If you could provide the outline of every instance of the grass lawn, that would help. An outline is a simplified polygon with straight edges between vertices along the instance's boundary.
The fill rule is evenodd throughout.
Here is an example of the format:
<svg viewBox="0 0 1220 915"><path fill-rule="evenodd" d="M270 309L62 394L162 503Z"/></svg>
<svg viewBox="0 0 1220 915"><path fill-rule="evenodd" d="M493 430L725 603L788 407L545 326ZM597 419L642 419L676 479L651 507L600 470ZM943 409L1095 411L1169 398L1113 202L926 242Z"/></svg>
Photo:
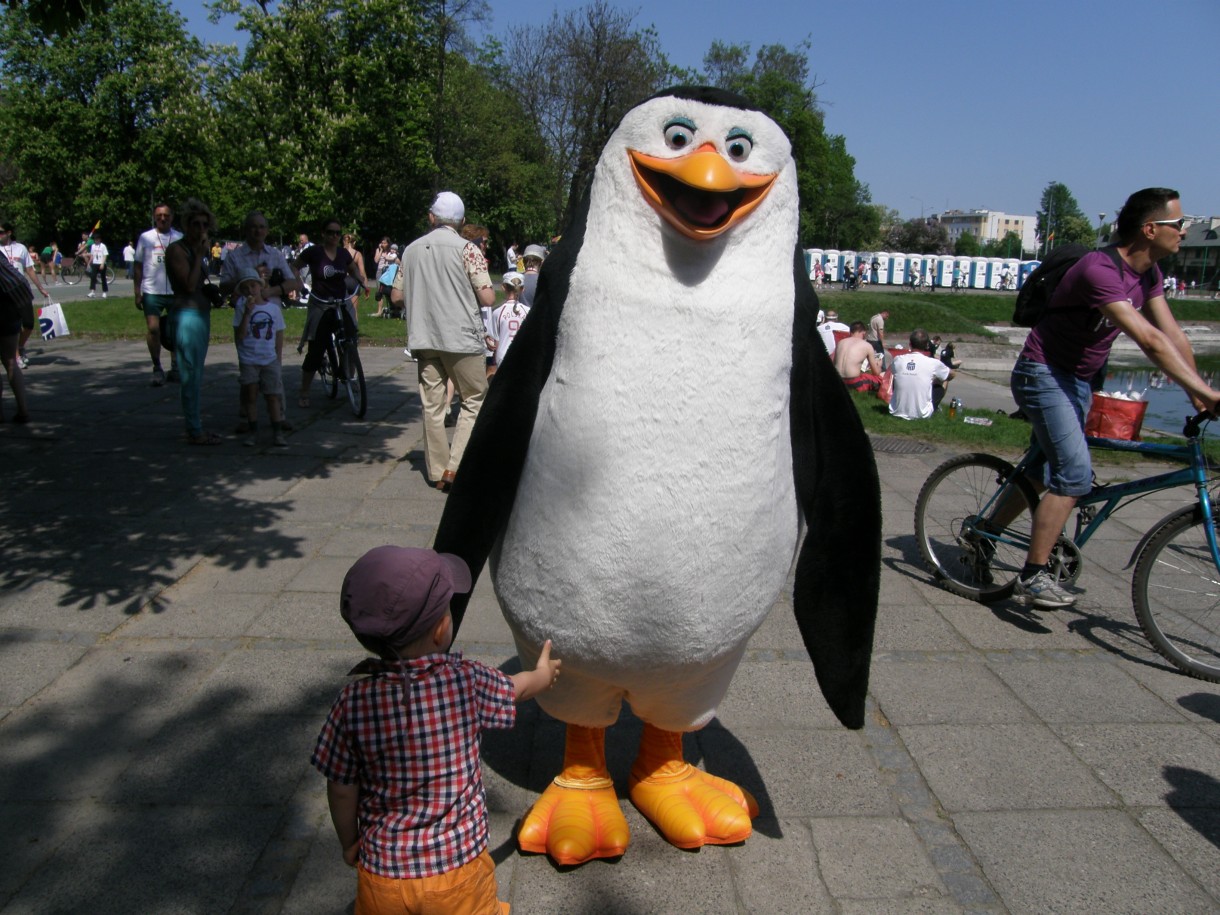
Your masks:
<svg viewBox="0 0 1220 915"><path fill-rule="evenodd" d="M135 310L133 296L112 296L105 300L68 301L62 305L72 336L103 340L139 340L145 338L146 328L142 313ZM362 345L403 347L405 343L405 323L401 320L375 319L367 316L377 309L371 296L366 300L360 298L358 310ZM233 309L216 309L212 315L211 345L233 344L232 327ZM285 309L285 352L294 351L304 328L307 310L303 308Z"/></svg>

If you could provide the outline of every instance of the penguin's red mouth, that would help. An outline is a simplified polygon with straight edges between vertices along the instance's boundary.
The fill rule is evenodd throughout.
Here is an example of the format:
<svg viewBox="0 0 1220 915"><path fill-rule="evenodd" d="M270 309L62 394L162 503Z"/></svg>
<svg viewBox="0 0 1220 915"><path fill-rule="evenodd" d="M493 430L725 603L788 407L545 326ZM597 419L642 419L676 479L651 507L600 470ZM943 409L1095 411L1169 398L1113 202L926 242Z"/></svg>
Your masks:
<svg viewBox="0 0 1220 915"><path fill-rule="evenodd" d="M718 236L742 220L758 206L774 184L776 175L759 175L738 172L708 143L692 153L675 158L659 158L634 150L627 150L634 177L646 200L664 219L685 236L697 240L707 240Z"/></svg>

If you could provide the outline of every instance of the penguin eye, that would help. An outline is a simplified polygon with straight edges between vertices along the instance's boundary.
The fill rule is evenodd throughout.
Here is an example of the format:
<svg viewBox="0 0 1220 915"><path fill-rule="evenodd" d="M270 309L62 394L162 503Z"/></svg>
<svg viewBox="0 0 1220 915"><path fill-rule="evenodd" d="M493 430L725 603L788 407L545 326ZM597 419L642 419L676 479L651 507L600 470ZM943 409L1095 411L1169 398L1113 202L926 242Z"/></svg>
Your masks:
<svg viewBox="0 0 1220 915"><path fill-rule="evenodd" d="M726 138L726 150L730 158L739 162L746 160L749 156L753 147L753 140L746 131L740 128L734 128Z"/></svg>
<svg viewBox="0 0 1220 915"><path fill-rule="evenodd" d="M677 150L686 149L694 140L695 125L686 118L676 118L665 125L664 134L666 144L672 149Z"/></svg>

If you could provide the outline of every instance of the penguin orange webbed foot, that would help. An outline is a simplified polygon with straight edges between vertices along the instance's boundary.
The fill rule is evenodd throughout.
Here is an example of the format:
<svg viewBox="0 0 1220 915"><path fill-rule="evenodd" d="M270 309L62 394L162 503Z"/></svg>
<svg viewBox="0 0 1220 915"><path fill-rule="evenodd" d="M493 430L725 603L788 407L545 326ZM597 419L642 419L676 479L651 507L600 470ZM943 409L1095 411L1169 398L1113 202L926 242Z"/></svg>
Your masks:
<svg viewBox="0 0 1220 915"><path fill-rule="evenodd" d="M734 844L744 841L752 832L751 821L760 811L753 797L732 782L697 769L685 761L682 755L682 736L679 732L667 731L646 723L637 759L632 769L629 790L631 801L671 844L684 849L698 848L706 844Z"/></svg>
<svg viewBox="0 0 1220 915"><path fill-rule="evenodd" d="M549 786L527 814L518 833L518 842L522 851L547 854L559 865L579 865L595 858L619 857L624 853L629 842L629 829L612 784L601 787L572 787L561 784L566 778L562 775Z"/></svg>
<svg viewBox="0 0 1220 915"><path fill-rule="evenodd" d="M706 844L734 844L744 841L752 832L752 818L758 815L759 808L753 797L730 781L707 773L683 763L685 770L631 780L630 795L632 802L672 845L685 849L698 848Z"/></svg>

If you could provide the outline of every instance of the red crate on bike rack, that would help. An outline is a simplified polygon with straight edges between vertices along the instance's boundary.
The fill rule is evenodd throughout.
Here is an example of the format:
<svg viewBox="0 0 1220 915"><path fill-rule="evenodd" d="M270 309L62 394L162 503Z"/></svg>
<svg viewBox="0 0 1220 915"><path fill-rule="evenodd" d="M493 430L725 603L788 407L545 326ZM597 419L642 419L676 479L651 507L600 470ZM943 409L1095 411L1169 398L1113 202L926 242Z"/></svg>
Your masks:
<svg viewBox="0 0 1220 915"><path fill-rule="evenodd" d="M1096 437L1136 441L1140 440L1142 424L1148 405L1147 401L1134 401L1098 393L1094 395L1085 426L1086 435Z"/></svg>

